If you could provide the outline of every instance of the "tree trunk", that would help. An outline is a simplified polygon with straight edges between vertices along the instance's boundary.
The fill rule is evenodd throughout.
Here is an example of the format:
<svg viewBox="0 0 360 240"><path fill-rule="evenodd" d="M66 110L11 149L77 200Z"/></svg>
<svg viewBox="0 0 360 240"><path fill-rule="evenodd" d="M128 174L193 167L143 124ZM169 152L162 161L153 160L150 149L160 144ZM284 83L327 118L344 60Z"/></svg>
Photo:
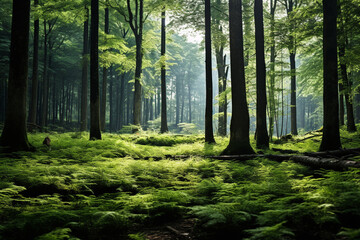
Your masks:
<svg viewBox="0 0 360 240"><path fill-rule="evenodd" d="M345 96L345 100L347 116L347 130L350 132L356 132L356 129L354 117L353 104L351 99L351 84L348 78L347 69L347 68L346 64L344 60L345 54L345 44L343 43L339 46L339 50L340 66L342 79L345 92L344 94Z"/></svg>
<svg viewBox="0 0 360 240"><path fill-rule="evenodd" d="M263 5L262 0L255 0L254 8L255 22L255 28L256 50L256 90L257 94L256 109L256 131L257 135L256 140L256 144L257 148L269 148L269 138L267 130L266 117L266 103L267 105L266 96L266 69L265 65L264 42L263 15Z"/></svg>
<svg viewBox="0 0 360 240"><path fill-rule="evenodd" d="M110 73L109 82L110 80L109 87L109 109L110 107L109 116L109 121L110 119L109 126L109 130L111 133L114 129L114 112L115 110L113 102L114 98L114 88L113 71L113 67L110 67Z"/></svg>
<svg viewBox="0 0 360 240"><path fill-rule="evenodd" d="M165 52L166 47L166 43L165 14L165 8L164 8L161 15L161 55L164 61L161 67L161 127L160 132L163 133L168 132L167 117L166 90L166 78L165 59L166 50Z"/></svg>
<svg viewBox="0 0 360 240"><path fill-rule="evenodd" d="M175 82L175 98L176 102L175 113L175 121L176 127L179 123L180 116L180 78L177 76L176 75Z"/></svg>
<svg viewBox="0 0 360 240"><path fill-rule="evenodd" d="M84 21L83 40L83 44L82 65L82 77L81 98L81 117L80 121L81 123L80 127L80 131L86 131L87 129L87 112L88 104L87 100L88 90L88 50L89 52L88 45L88 24L89 12L88 8L85 7L86 13L86 21Z"/></svg>
<svg viewBox="0 0 360 240"><path fill-rule="evenodd" d="M193 122L192 121L192 113L191 98L191 87L190 80L188 80L188 102L189 118L189 123Z"/></svg>
<svg viewBox="0 0 360 240"><path fill-rule="evenodd" d="M295 56L296 56L295 52L291 52L293 53L290 53L290 58L291 78L291 100L290 104L291 114L291 133L292 135L296 135L298 134L297 129L297 119L296 100L296 71Z"/></svg>
<svg viewBox="0 0 360 240"><path fill-rule="evenodd" d="M344 92L343 85L342 83L339 83L339 105L340 103L339 108L339 116L340 126L341 126L345 125L345 121L344 120L345 116L344 105L344 97L343 90Z"/></svg>
<svg viewBox="0 0 360 240"><path fill-rule="evenodd" d="M150 119L151 121L154 120L154 98L155 97L151 96L150 101L150 110L149 108L150 114Z"/></svg>
<svg viewBox="0 0 360 240"><path fill-rule="evenodd" d="M341 148L339 129L339 114L338 91L337 55L337 1L335 0L323 0L323 11L324 15L323 30L323 51L324 85L323 101L324 107L324 120L323 135L320 147L320 151L334 150Z"/></svg>
<svg viewBox="0 0 360 240"><path fill-rule="evenodd" d="M219 96L225 92L226 88L225 70L226 66L225 64L226 59L226 55L224 56L223 50L224 50L223 46L216 48L216 55L218 74L218 82ZM220 100L219 103L219 108L218 129L218 134L221 136L226 136L226 122L225 109L227 104L226 100ZM225 80L225 87L224 84L224 78Z"/></svg>
<svg viewBox="0 0 360 240"><path fill-rule="evenodd" d="M26 105L28 66L29 30L30 16L30 1L17 0L13 0L12 21L10 55L9 75L8 92L8 98L6 116L4 127L0 140L0 145L8 148L6 149L12 151L23 150L31 150L32 148L28 141L26 123Z"/></svg>
<svg viewBox="0 0 360 240"><path fill-rule="evenodd" d="M213 115L213 97L212 74L212 61L211 56L212 58L211 45L211 5L210 0L205 0L205 50L206 72L206 99L205 122L205 143L216 143L213 134L213 125L212 121Z"/></svg>
<svg viewBox="0 0 360 240"><path fill-rule="evenodd" d="M48 95L49 87L47 73L47 66L48 68L47 61L47 57L48 49L47 45L48 41L48 34L46 28L46 20L44 20L44 46L43 73L43 91L42 98L43 96L42 104L42 108L40 126L42 127L46 126L47 115L48 103Z"/></svg>
<svg viewBox="0 0 360 240"><path fill-rule="evenodd" d="M105 131L106 125L106 113L107 93L107 85L108 69L105 67L103 67L102 84L102 95L101 100L100 117L101 131ZM109 34L109 9L107 6L105 9L105 34Z"/></svg>
<svg viewBox="0 0 360 240"><path fill-rule="evenodd" d="M99 66L98 61L98 38L99 16L99 4L98 0L91 0L91 33L90 68L90 140L94 140L101 139L100 122L100 109L99 88L99 74L98 70Z"/></svg>
<svg viewBox="0 0 360 240"><path fill-rule="evenodd" d="M125 74L124 72L121 76L120 85L120 99L118 100L120 105L119 108L119 129L121 129L123 127L124 123L124 116L125 98L125 90L124 92L126 82L125 81ZM127 102L129 102L129 99L127 99Z"/></svg>
<svg viewBox="0 0 360 240"><path fill-rule="evenodd" d="M277 0L270 0L270 40L271 44L270 49L270 69L269 76L270 74L269 89L269 136L270 140L272 140L274 128L275 112L276 111L275 106L275 13L277 2ZM277 134L278 132L278 127L277 129Z"/></svg>
<svg viewBox="0 0 360 240"><path fill-rule="evenodd" d="M34 24L34 29L33 50L33 62L32 77L32 81L31 96L29 110L29 119L28 121L33 124L36 124L37 105L38 91L38 60L39 40L39 19L35 19ZM38 0L34 0L34 7L38 6Z"/></svg>
<svg viewBox="0 0 360 240"><path fill-rule="evenodd" d="M249 140L249 115L246 97L246 88L244 62L243 34L242 27L242 0L229 0L230 44L231 66L233 66L231 69L232 102L232 114L230 130L230 140L229 144L222 154L250 154L254 153Z"/></svg>

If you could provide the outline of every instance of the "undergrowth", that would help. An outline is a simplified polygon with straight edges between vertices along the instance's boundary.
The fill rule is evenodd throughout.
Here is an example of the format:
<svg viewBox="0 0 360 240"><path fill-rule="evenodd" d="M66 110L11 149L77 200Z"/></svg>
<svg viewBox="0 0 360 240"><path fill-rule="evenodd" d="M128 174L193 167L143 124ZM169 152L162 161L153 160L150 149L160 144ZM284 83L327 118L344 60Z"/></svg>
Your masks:
<svg viewBox="0 0 360 240"><path fill-rule="evenodd" d="M168 225L180 219L197 218L194 232L196 239L360 239L360 170L352 170L338 172L327 170L315 170L290 162L280 163L260 158L241 162L212 160L202 156L219 154L227 145L228 139L216 137L217 145L205 145L203 137L198 135L158 135L144 132L138 135L122 134L104 134L102 141L89 141L86 133L41 134L29 134L30 142L37 148L37 152L21 152L1 155L0 174L0 239L146 239L146 234L141 230L145 227ZM317 150L319 144L317 137L298 142L303 137L273 146L277 148L296 150L301 152ZM359 146L359 133L349 134L342 130L342 138L344 146L349 148ZM45 136L51 137L51 150L41 144ZM190 155L188 159L172 160L168 155ZM145 157L164 157L158 161L152 159L144 160ZM264 153L277 153L267 149Z"/></svg>

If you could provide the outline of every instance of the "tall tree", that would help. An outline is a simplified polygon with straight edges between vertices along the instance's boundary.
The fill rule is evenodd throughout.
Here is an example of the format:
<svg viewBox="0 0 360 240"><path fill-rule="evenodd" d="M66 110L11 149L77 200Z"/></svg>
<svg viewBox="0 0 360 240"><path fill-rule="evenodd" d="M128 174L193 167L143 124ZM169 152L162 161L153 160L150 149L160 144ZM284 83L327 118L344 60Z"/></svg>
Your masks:
<svg viewBox="0 0 360 240"><path fill-rule="evenodd" d="M100 122L100 109L99 88L99 74L98 70L99 66L98 59L98 39L99 17L99 0L91 0L91 31L90 38L91 42L90 59L90 139L92 140L101 139Z"/></svg>
<svg viewBox="0 0 360 240"><path fill-rule="evenodd" d="M211 45L211 5L210 0L205 0L205 45L206 77L206 99L205 122L205 143L216 143L213 134L213 124L212 120L213 114L213 97L212 74L212 61L211 56L212 58Z"/></svg>
<svg viewBox="0 0 360 240"><path fill-rule="evenodd" d="M323 86L324 90L323 94L324 116L324 123L322 140L320 147L320 151L334 150L341 148L341 145L339 129L339 114L338 91L338 71L337 64L338 66L337 57L337 0L323 0L323 13L324 17L323 24L323 71L324 77Z"/></svg>
<svg viewBox="0 0 360 240"><path fill-rule="evenodd" d="M295 25L294 20L292 16L294 8L298 7L299 4L300 6L301 0L284 0L283 3L286 9L289 21L290 21L290 31L291 31L289 35L289 44L288 48L290 53L290 58L291 80L291 101L290 105L291 111L291 134L296 135L298 134L297 130L296 97L296 38L294 37L295 29Z"/></svg>
<svg viewBox="0 0 360 240"><path fill-rule="evenodd" d="M218 128L218 134L221 136L226 136L227 132L227 97L226 92L227 78L226 74L228 67L226 64L226 54L224 54L224 50L228 42L228 37L226 33L224 33L222 21L227 22L225 7L221 0L216 0L213 7L217 10L212 12L212 43L213 43L216 60L218 76L218 85L219 99L218 103L219 107Z"/></svg>
<svg viewBox="0 0 360 240"><path fill-rule="evenodd" d="M161 14L161 58L162 56L161 67L161 128L159 132L164 133L168 131L167 120L167 115L166 94L166 68L165 64L166 44L166 37L165 14L165 6Z"/></svg>
<svg viewBox="0 0 360 240"><path fill-rule="evenodd" d="M89 52L88 45L88 25L89 11L87 7L85 7L86 14L85 17L83 35L83 45L82 66L82 76L81 97L81 108L80 131L86 131L87 127L87 112L88 104L87 100L88 90L88 50Z"/></svg>
<svg viewBox="0 0 360 240"><path fill-rule="evenodd" d="M229 144L222 154L244 154L255 153L250 144L249 135L249 115L246 97L246 91L244 61L244 54L242 22L242 0L229 0L230 49L231 72L232 100L232 115L230 129L230 140Z"/></svg>
<svg viewBox="0 0 360 240"><path fill-rule="evenodd" d="M255 23L256 57L256 91L257 95L256 108L256 146L259 148L269 148L269 139L267 130L266 119L266 106L267 102L266 97L266 70L265 65L264 42L263 14L263 4L262 0L255 0L254 9Z"/></svg>
<svg viewBox="0 0 360 240"><path fill-rule="evenodd" d="M107 92L107 83L108 71L107 67L104 66L103 68L102 83L102 92L100 114L100 118L101 130L104 131L106 127L106 106L107 96L106 98ZM106 6L105 11L105 34L109 34L109 10L108 6Z"/></svg>
<svg viewBox="0 0 360 240"><path fill-rule="evenodd" d="M30 103L29 110L29 123L35 124L36 122L37 108L38 88L38 66L39 34L39 18L36 17L34 21L34 29L33 50L33 58L32 79L32 83ZM34 0L34 6L37 7L38 5L38 0Z"/></svg>
<svg viewBox="0 0 360 240"><path fill-rule="evenodd" d="M269 73L270 77L269 86L269 135L271 141L272 139L274 129L275 111L275 79L275 12L277 4L277 0L270 0L270 54L270 69Z"/></svg>
<svg viewBox="0 0 360 240"><path fill-rule="evenodd" d="M339 23L340 30L338 35L339 45L339 58L342 83L338 86L344 89L340 89L340 93L344 96L345 100L347 116L347 130L350 132L356 132L356 127L354 118L353 101L351 100L352 84L348 77L347 69L346 56L346 48L348 44L347 31L346 33L344 17L341 9L342 5L338 6L339 12L339 16L340 25ZM343 109L343 101L340 101L340 105L341 103ZM344 123L343 119L343 115L339 114L342 116L342 124Z"/></svg>
<svg viewBox="0 0 360 240"><path fill-rule="evenodd" d="M8 92L8 98L6 115L4 128L0 140L1 146L7 147L9 151L24 150L31 150L32 148L28 141L26 123L26 103L27 87L28 65L28 54L30 14L30 1L18 0L13 0L12 25L11 34L10 58Z"/></svg>

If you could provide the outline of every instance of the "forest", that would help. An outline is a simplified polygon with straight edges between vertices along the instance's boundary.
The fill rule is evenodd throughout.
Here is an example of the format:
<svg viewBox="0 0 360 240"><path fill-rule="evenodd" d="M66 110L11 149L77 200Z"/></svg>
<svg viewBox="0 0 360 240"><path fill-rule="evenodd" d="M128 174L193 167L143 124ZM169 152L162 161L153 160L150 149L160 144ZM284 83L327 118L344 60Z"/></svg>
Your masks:
<svg viewBox="0 0 360 240"><path fill-rule="evenodd" d="M360 239L360 0L60 0L1 0L0 17L0 239L71 240L80 239L89 240L246 239L251 240Z"/></svg>

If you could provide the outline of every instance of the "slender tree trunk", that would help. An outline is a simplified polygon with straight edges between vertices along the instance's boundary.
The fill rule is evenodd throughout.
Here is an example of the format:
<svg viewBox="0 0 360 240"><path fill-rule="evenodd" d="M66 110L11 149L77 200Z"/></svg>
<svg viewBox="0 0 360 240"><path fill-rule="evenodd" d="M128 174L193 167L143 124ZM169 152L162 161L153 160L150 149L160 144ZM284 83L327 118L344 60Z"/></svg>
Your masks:
<svg viewBox="0 0 360 240"><path fill-rule="evenodd" d="M151 121L154 120L154 105L153 107L154 103L154 99L153 96L151 96L150 101L150 110L149 108L150 114L150 119Z"/></svg>
<svg viewBox="0 0 360 240"><path fill-rule="evenodd" d="M110 119L109 126L109 130L111 133L114 129L114 111L115 111L113 102L114 96L114 89L113 72L113 67L110 67L110 73L109 82L110 80L109 87L109 105L110 109L109 114L109 121Z"/></svg>
<svg viewBox="0 0 360 240"><path fill-rule="evenodd" d="M229 0L230 44L230 50L231 70L232 102L232 116L230 130L230 140L229 144L222 154L252 154L254 152L250 144L249 135L249 115L246 97L245 69L244 62L243 34L242 25L242 0Z"/></svg>
<svg viewBox="0 0 360 240"><path fill-rule="evenodd" d="M165 15L165 8L164 8L161 15L161 56L163 59L163 63L161 67L161 127L160 132L163 133L168 132L167 117L166 90L166 73L165 64L166 44L166 36Z"/></svg>
<svg viewBox="0 0 360 240"><path fill-rule="evenodd" d="M345 54L345 45L343 42L339 47L340 68L345 92L344 94L346 107L347 117L347 130L350 132L355 132L356 130L355 122L354 117L353 104L350 96L351 94L351 85L349 79L348 80L347 68L346 64L344 60Z"/></svg>
<svg viewBox="0 0 360 240"><path fill-rule="evenodd" d="M290 56L291 76L291 103L290 109L291 107L291 133L292 135L296 135L298 134L297 129L297 118L296 101L296 73L295 56L296 56L294 52L292 52L291 54L290 52Z"/></svg>
<svg viewBox="0 0 360 240"><path fill-rule="evenodd" d="M210 0L205 0L205 44L206 78L206 99L205 122L205 143L216 143L213 135L213 124L212 120L213 116L213 96L212 75L211 42L211 5Z"/></svg>
<svg viewBox="0 0 360 240"><path fill-rule="evenodd" d="M161 115L161 89L159 90L158 88L157 95L157 113L156 118L160 117L158 116Z"/></svg>
<svg viewBox="0 0 360 240"><path fill-rule="evenodd" d="M226 91L226 86L224 86L225 71L226 65L225 67L226 55L224 57L223 50L223 46L216 48L216 55L218 74L218 83L219 95L224 94L225 89ZM226 135L226 117L224 113L227 104L226 100L221 99L219 102L219 110L218 129L218 133L221 137ZM226 85L226 80L225 83Z"/></svg>
<svg viewBox="0 0 360 240"><path fill-rule="evenodd" d="M47 115L48 103L48 95L49 87L47 73L47 66L48 68L47 61L48 48L47 46L48 40L48 36L46 28L47 22L46 24L46 20L44 20L44 43L43 41L44 46L43 73L43 92L42 109L40 125L42 127L46 126Z"/></svg>
<svg viewBox="0 0 360 240"><path fill-rule="evenodd" d="M345 125L345 121L344 120L345 116L344 103L344 97L343 90L344 92L343 85L342 83L339 83L339 105L340 103L339 108L339 116L340 126L341 126Z"/></svg>
<svg viewBox="0 0 360 240"><path fill-rule="evenodd" d="M88 90L88 51L89 51L88 46L88 24L89 12L88 8L85 7L86 13L86 20L84 21L83 40L83 44L82 65L82 77L81 98L81 117L80 121L81 123L80 127L80 131L86 131L87 129L87 114L88 104L87 100Z"/></svg>
<svg viewBox="0 0 360 240"><path fill-rule="evenodd" d="M256 90L257 94L256 109L256 131L257 135L256 140L256 144L257 148L269 148L269 138L267 130L266 117L266 103L267 105L266 96L266 69L265 64L264 41L263 16L263 5L262 0L255 0L254 10L255 18L255 28L256 50Z"/></svg>
<svg viewBox="0 0 360 240"><path fill-rule="evenodd" d="M191 95L191 87L190 80L188 80L188 105L189 115L188 113L189 118L187 119L189 119L189 123L192 123L192 110Z"/></svg>
<svg viewBox="0 0 360 240"><path fill-rule="evenodd" d="M270 52L270 71L269 73L270 77L269 96L269 135L271 141L272 139L274 128L275 106L275 9L276 11L277 0L270 0L270 39L271 43Z"/></svg>
<svg viewBox="0 0 360 240"><path fill-rule="evenodd" d="M185 91L184 86L184 84L185 76L181 82L181 104L180 117L181 115L180 122L183 123L184 121L184 94L185 96L184 91Z"/></svg>
<svg viewBox="0 0 360 240"><path fill-rule="evenodd" d="M124 123L124 115L125 97L125 83L126 85L125 78L125 74L124 72L121 76L120 85L120 99L119 118L120 120L119 125L119 129L121 129L123 127ZM127 102L129 102L129 99L127 99Z"/></svg>
<svg viewBox="0 0 360 240"><path fill-rule="evenodd" d="M30 103L29 110L29 119L28 121L33 124L37 123L36 122L37 107L38 89L38 60L39 40L39 19L35 19L34 24L34 30L33 51L33 58L32 79L32 87ZM38 6L38 0L34 0L34 7Z"/></svg>
<svg viewBox="0 0 360 240"><path fill-rule="evenodd" d="M90 140L101 139L100 122L100 110L99 87L99 74L98 70L99 66L98 61L98 38L99 16L99 4L98 0L91 0L91 34L90 67Z"/></svg>
<svg viewBox="0 0 360 240"><path fill-rule="evenodd" d="M177 76L175 79L175 97L176 101L175 116L175 121L176 127L179 123L180 115L180 78Z"/></svg>
<svg viewBox="0 0 360 240"><path fill-rule="evenodd" d="M11 151L24 150L30 150L34 148L29 144L27 136L26 119L26 105L28 66L29 30L30 16L30 1L17 0L13 0L12 21L11 35L10 58L9 72L8 95L6 117L3 131L0 140L0 145L6 147Z"/></svg>
<svg viewBox="0 0 360 240"><path fill-rule="evenodd" d="M320 147L320 151L324 151L333 150L341 148L339 128L339 114L338 91L337 54L337 0L323 0L323 11L324 15L323 30L323 47L324 87L324 93L323 97L324 111L324 120L323 135Z"/></svg>
<svg viewBox="0 0 360 240"><path fill-rule="evenodd" d="M106 113L107 93L107 87L108 69L105 67L103 67L102 84L102 95L101 102L100 115L101 131L105 131L106 125ZM109 9L107 6L105 9L105 34L109 34Z"/></svg>

